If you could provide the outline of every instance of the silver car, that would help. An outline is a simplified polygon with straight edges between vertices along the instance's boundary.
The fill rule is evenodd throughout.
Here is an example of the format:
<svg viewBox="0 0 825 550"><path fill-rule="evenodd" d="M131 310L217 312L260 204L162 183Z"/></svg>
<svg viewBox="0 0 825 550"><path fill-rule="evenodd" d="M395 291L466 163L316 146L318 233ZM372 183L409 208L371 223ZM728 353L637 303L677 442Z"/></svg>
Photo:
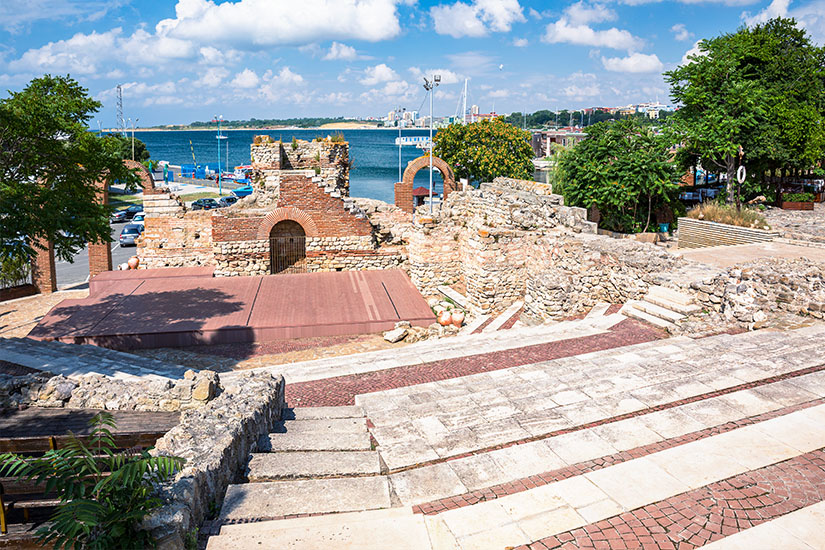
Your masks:
<svg viewBox="0 0 825 550"><path fill-rule="evenodd" d="M143 224L130 224L125 225L119 237L119 243L121 247L132 246L136 246L136 239L140 236L144 229Z"/></svg>

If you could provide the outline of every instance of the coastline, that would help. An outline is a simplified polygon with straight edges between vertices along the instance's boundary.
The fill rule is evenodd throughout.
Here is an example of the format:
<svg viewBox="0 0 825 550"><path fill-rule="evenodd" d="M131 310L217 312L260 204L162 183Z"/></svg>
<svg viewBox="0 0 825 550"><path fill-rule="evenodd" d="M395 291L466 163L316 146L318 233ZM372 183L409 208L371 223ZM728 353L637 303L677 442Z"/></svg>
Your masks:
<svg viewBox="0 0 825 550"><path fill-rule="evenodd" d="M328 131L357 130L389 130L397 132L399 128L391 127L360 126L356 127L281 127L229 128L222 127L221 131L227 132L236 131L261 131L265 132L272 131L317 131L321 132ZM197 131L204 131L217 132L217 127L213 128L135 128L134 133L145 132L177 132L184 131L188 132ZM103 129L103 133L117 133L118 129ZM406 130L428 130L428 128L403 128ZM131 133L131 128L127 131Z"/></svg>

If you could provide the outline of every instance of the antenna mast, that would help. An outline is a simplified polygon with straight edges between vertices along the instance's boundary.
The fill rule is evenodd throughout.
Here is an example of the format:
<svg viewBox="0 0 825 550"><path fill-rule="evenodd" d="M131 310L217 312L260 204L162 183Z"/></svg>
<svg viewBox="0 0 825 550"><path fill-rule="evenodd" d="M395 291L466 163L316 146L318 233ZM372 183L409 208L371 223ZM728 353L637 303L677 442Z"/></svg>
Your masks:
<svg viewBox="0 0 825 550"><path fill-rule="evenodd" d="M117 120L118 130L125 136L125 123L123 113L123 108L122 87L119 83L117 86Z"/></svg>

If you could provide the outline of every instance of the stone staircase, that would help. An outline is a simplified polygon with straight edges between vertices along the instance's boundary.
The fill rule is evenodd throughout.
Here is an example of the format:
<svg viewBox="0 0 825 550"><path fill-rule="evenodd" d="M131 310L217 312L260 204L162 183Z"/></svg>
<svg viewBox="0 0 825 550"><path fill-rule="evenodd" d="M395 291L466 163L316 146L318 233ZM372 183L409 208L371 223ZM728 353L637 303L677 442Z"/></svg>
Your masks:
<svg viewBox="0 0 825 550"><path fill-rule="evenodd" d="M336 187L324 185L322 178L319 176L315 176L311 179L318 187L323 189L330 197L340 199L342 200L344 209L357 218L364 219L367 217L366 213L356 204L354 199L350 197L342 197L341 192Z"/></svg>
<svg viewBox="0 0 825 550"><path fill-rule="evenodd" d="M676 323L691 314L699 311L700 307L694 303L692 296L663 286L651 286L645 297L640 300L630 300L621 308L620 313L628 317L645 322L666 330L670 331L676 328Z"/></svg>
<svg viewBox="0 0 825 550"><path fill-rule="evenodd" d="M286 419L278 423L270 434L262 436L258 444L258 451L252 454L248 465L247 476L249 483L229 485L220 517L221 524L310 514L350 512L391 507L388 477L381 474L385 469L371 441L364 412L360 407L306 407L286 410Z"/></svg>
<svg viewBox="0 0 825 550"><path fill-rule="evenodd" d="M55 341L39 341L27 338L0 338L0 357L7 361L28 367L69 377L75 377L91 374L97 374L125 380L155 379L160 380L177 379L182 378L184 373L189 368L149 358L87 344L80 345L63 343Z"/></svg>

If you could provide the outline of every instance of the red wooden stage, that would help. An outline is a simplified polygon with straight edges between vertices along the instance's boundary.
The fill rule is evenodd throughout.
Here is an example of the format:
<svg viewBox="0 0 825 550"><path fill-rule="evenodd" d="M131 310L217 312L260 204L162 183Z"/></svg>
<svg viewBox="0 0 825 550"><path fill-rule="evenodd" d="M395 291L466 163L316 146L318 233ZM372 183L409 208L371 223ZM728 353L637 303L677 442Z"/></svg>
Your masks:
<svg viewBox="0 0 825 550"><path fill-rule="evenodd" d="M267 341L294 338L373 333L391 329L398 320L406 320L417 326L427 326L436 320L426 301L402 270L327 272L266 276L213 278L209 269L195 269L168 269L108 272L92 279L90 297L77 300L65 300L53 308L29 334L30 338L76 343L87 343L118 349L173 347L206 344Z"/></svg>

